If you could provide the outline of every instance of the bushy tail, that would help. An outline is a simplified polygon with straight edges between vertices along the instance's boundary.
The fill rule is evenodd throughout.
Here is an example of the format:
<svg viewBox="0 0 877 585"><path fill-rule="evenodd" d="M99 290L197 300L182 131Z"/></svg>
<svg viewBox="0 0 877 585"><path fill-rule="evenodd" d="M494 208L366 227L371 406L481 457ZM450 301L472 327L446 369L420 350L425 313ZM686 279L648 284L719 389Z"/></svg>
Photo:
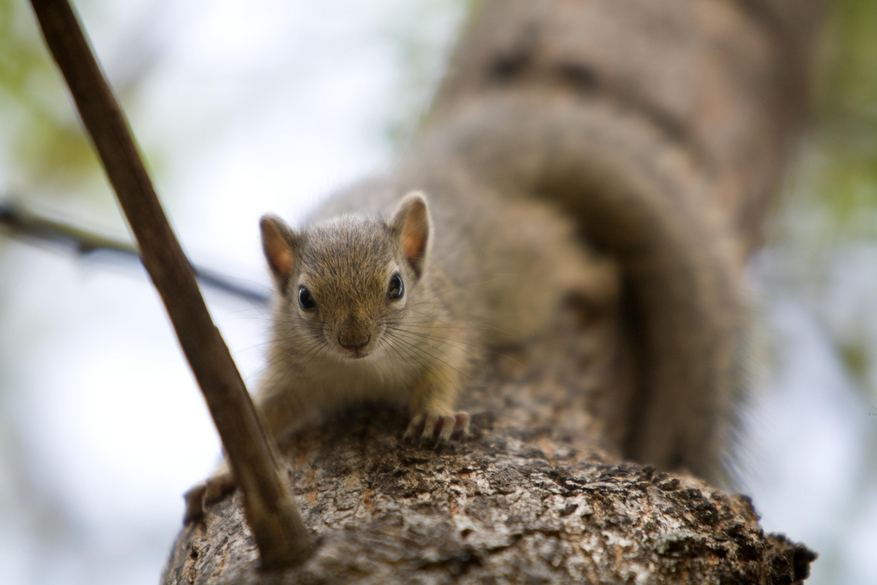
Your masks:
<svg viewBox="0 0 877 585"><path fill-rule="evenodd" d="M438 160L512 196L547 198L576 215L588 240L617 258L623 268L630 321L639 350L639 379L631 396L616 396L610 423L623 427L623 452L627 457L668 469L682 467L718 483L724 479L723 464L734 423L736 396L743 384L737 363L744 334L745 315L739 266L731 252L727 230L709 204L707 174L688 154L646 119L603 102L566 92L521 91L485 92L456 105L452 113L435 124L419 146L420 155Z"/></svg>

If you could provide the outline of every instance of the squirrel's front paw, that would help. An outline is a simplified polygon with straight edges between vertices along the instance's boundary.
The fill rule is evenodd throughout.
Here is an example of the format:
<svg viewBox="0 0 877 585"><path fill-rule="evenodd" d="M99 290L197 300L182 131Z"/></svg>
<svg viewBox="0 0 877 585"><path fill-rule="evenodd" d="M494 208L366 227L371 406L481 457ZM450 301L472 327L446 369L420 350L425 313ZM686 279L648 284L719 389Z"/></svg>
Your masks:
<svg viewBox="0 0 877 585"><path fill-rule="evenodd" d="M454 433L460 432L464 436L468 435L470 416L464 411L449 415L427 414L418 414L413 417L408 426L404 436L404 440L412 440L419 435L421 441L430 439L438 431L437 444L442 444L448 442Z"/></svg>
<svg viewBox="0 0 877 585"><path fill-rule="evenodd" d="M217 502L233 491L235 485L233 475L226 469L217 473L206 480L195 485L184 494L186 509L184 517L184 525L200 520L204 515L207 507Z"/></svg>

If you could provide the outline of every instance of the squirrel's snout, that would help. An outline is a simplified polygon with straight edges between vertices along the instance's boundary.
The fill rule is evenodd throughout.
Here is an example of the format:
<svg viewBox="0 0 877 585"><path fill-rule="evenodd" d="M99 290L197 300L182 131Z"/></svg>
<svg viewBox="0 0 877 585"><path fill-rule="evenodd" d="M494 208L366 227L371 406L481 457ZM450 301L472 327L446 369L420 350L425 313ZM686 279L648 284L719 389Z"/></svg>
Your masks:
<svg viewBox="0 0 877 585"><path fill-rule="evenodd" d="M340 345L346 349L353 350L359 350L365 347L371 340L371 333L367 331L360 332L352 331L345 331L340 333L339 333L337 338Z"/></svg>

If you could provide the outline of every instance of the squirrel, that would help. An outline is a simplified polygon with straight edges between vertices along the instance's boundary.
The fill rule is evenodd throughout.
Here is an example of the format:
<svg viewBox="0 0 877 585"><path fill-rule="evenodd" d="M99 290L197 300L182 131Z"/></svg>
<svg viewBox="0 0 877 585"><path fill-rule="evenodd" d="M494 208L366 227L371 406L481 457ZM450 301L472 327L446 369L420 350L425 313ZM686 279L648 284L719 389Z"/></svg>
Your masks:
<svg viewBox="0 0 877 585"><path fill-rule="evenodd" d="M434 198L390 186L358 192L343 200L351 204L351 213L344 213L295 232L277 216L267 215L261 219L263 246L277 292L267 370L255 400L269 434L275 437L311 412L376 398L408 405L411 419L404 437L448 441L455 433L468 434L469 413L455 411L457 396L470 379L470 369L484 347L519 343L538 331L567 291L594 295L594 286L612 282L610 263L591 257L575 242L572 222L535 201L506 202L482 193L474 205L467 191L447 186ZM383 211L395 205L392 215ZM473 219L461 219L461 211Z"/></svg>
<svg viewBox="0 0 877 585"><path fill-rule="evenodd" d="M381 400L409 406L410 422L403 436L407 440L435 440L437 445L469 433L469 413L455 410L455 404L484 348L520 343L541 329L565 296L571 292L597 303L611 302L617 294L618 276L615 264L590 252L576 241L574 221L536 200L506 200L482 189L476 199L467 185L445 179L434 197L393 184L375 184L335 198L316 216L328 218L296 231L275 215L266 215L260 221L263 249L275 287L268 366L253 400L267 434L275 439L314 413L365 400ZM204 507L220 498L235 486L226 462L210 479L187 492L187 522L202 516Z"/></svg>
<svg viewBox="0 0 877 585"><path fill-rule="evenodd" d="M276 291L267 371L254 399L269 436L277 437L313 412L369 398L407 403L411 417L404 437L444 441L468 432L469 414L456 410L456 398L465 386L476 358L484 348L519 343L545 327L565 295L581 295L598 306L627 296L640 345L639 376L631 395L619 395L607 416L625 456L666 469L684 468L718 484L727 479L725 462L739 398L743 302L737 264L730 258L725 228L704 197L706 181L684 150L636 114L570 93L552 96L550 109L538 92L484 92L446 110L392 174L366 182L330 198L302 229L294 230L273 214L261 218L262 243ZM212 478L188 491L186 521L196 519L235 484L224 466ZM582 230L609 254L599 256L580 243Z"/></svg>

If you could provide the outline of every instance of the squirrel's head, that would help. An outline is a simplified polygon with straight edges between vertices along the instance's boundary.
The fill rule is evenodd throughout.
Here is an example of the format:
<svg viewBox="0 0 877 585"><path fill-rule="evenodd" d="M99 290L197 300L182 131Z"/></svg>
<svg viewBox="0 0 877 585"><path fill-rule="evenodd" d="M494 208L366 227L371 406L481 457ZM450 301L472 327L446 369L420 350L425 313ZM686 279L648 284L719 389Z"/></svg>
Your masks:
<svg viewBox="0 0 877 585"><path fill-rule="evenodd" d="M425 196L415 191L404 197L391 220L357 217L343 217L296 232L275 216L264 216L261 221L263 247L286 317L281 335L288 335L293 344L310 349L321 349L327 345L333 354L346 359L358 359L373 355L385 347L383 336L403 319L404 313L423 278L430 246L431 224Z"/></svg>

